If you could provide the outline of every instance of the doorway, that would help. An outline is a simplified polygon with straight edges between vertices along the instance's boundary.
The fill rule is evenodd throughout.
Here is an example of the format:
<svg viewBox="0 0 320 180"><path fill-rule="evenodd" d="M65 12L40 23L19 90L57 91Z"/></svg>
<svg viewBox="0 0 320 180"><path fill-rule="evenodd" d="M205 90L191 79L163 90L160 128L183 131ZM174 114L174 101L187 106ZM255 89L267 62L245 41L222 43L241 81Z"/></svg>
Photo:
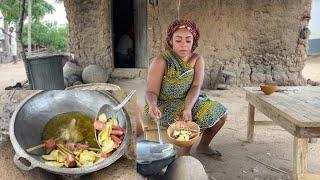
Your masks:
<svg viewBox="0 0 320 180"><path fill-rule="evenodd" d="M115 68L141 68L143 69L148 68L149 63L147 45L147 0L112 0L112 27L113 35L112 39L113 43L114 65ZM132 46L132 52L130 49L130 59L125 56L119 55L117 48L123 53L127 54L125 49ZM129 41L128 36L123 38L125 40L121 40L121 37L129 32L129 35L131 30L133 30L133 35ZM121 58L127 59L129 61L121 61ZM123 41L127 41L131 43L122 43Z"/></svg>
<svg viewBox="0 0 320 180"><path fill-rule="evenodd" d="M113 8L112 15L113 13L113 32L114 54L114 62L115 68L135 68L135 50L134 23L133 4L133 0L113 0L112 4Z"/></svg>

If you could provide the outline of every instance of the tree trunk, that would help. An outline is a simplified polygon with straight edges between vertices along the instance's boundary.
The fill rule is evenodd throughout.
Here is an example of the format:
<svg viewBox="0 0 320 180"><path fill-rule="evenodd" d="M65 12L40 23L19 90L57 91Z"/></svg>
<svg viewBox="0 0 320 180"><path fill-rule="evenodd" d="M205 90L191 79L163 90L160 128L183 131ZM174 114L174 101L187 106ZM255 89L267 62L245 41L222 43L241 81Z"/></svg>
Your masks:
<svg viewBox="0 0 320 180"><path fill-rule="evenodd" d="M8 52L9 50L9 37L6 35L4 35L4 40L3 51ZM8 25L5 21L4 23L4 26L5 32L8 32Z"/></svg>
<svg viewBox="0 0 320 180"><path fill-rule="evenodd" d="M26 60L26 55L23 47L22 38L23 23L25 15L25 0L20 0L19 17L17 25L17 42L18 50L20 53L20 55L24 63L24 65L27 77L29 81L30 86L32 89L32 84L29 71L28 68L28 62Z"/></svg>

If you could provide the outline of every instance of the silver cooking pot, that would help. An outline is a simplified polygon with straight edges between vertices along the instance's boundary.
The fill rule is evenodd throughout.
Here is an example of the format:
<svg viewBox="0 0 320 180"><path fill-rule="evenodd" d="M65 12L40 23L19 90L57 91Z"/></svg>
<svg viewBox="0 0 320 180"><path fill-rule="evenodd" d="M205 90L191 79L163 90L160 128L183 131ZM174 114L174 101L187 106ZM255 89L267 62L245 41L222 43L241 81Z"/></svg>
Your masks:
<svg viewBox="0 0 320 180"><path fill-rule="evenodd" d="M120 110L117 116L120 126L124 128L126 134L119 148L108 158L96 164L84 167L74 168L61 168L50 166L45 164L41 157L44 152L43 149L31 154L27 153L25 149L42 143L41 140L43 129L47 122L55 116L62 113L77 111L82 112L94 118L100 107L105 104L109 104L114 107L120 103L108 92L75 90L54 90L52 91L41 91L33 94L24 100L16 109L12 116L10 124L10 139L16 154L14 156L14 161L17 167L23 170L27 171L37 167L41 168L53 173L63 175L81 175L90 173L104 168L110 165L120 158L124 153L125 149L129 143L132 134L129 116L125 110Z"/></svg>
<svg viewBox="0 0 320 180"><path fill-rule="evenodd" d="M169 165L175 160L176 150L173 148L167 151L160 153L152 153L151 149L159 145L159 142L152 141L148 140L142 140L137 142L137 157L136 162L137 160L137 171L142 175L147 177L152 176L159 174L162 170L163 169Z"/></svg>

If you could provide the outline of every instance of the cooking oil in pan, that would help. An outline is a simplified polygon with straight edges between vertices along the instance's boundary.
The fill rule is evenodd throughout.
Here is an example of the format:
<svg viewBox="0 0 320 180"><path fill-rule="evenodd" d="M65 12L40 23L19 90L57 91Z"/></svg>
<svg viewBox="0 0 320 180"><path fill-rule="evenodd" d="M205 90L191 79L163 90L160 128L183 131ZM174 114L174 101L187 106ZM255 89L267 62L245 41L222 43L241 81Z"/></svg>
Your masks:
<svg viewBox="0 0 320 180"><path fill-rule="evenodd" d="M87 143L90 147L97 148L99 147L96 141L94 133L94 128L92 122L93 118L81 112L69 112L60 114L52 118L45 126L42 135L42 140L46 140L50 138L54 138L54 139L58 138L58 143L72 142L73 143Z"/></svg>

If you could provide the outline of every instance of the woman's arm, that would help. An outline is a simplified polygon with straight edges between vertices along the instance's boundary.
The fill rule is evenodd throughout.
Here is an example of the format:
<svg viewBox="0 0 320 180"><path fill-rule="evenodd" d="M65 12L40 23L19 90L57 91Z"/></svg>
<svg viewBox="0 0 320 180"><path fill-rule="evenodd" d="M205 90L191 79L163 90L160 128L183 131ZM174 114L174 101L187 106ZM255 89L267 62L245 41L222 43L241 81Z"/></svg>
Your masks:
<svg viewBox="0 0 320 180"><path fill-rule="evenodd" d="M146 101L149 106L149 114L151 118L154 118L159 119L161 115L160 111L157 107L157 102L160 91L162 80L164 74L166 63L162 56L159 56L152 62L149 68L147 79L147 85L146 96Z"/></svg>
<svg viewBox="0 0 320 180"><path fill-rule="evenodd" d="M183 119L186 120L192 120L191 113L191 111L194 105L197 100L200 93L200 92L204 77L204 60L202 56L200 54L197 58L194 68L195 72L194 78L190 89L189 90L185 100L185 106L183 114ZM186 111L188 112L185 112Z"/></svg>

